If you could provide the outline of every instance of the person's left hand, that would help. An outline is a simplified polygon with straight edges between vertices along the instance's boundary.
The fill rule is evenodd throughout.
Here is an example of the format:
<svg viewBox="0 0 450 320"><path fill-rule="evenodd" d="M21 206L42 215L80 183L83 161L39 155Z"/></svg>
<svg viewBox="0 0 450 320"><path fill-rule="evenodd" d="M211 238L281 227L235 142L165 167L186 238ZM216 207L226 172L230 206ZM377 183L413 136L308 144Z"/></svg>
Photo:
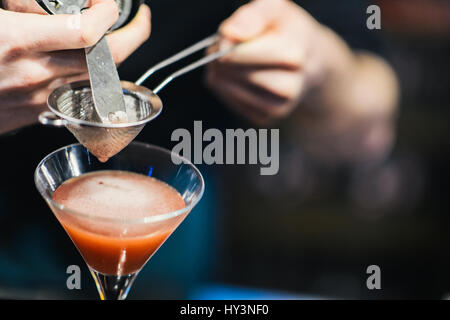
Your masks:
<svg viewBox="0 0 450 320"><path fill-rule="evenodd" d="M47 99L53 90L62 85L77 81L89 79L85 54L83 49L95 45L118 19L118 5L112 0L90 0L90 7L79 16L79 26L74 25L74 15L49 15L32 0L2 0L4 10L0 8L0 135L4 134L37 122L39 113L47 109ZM127 25L122 28L111 33L106 36L115 63L119 64L135 51L139 46L149 38L151 27L151 13L149 7L142 4L135 18Z"/></svg>

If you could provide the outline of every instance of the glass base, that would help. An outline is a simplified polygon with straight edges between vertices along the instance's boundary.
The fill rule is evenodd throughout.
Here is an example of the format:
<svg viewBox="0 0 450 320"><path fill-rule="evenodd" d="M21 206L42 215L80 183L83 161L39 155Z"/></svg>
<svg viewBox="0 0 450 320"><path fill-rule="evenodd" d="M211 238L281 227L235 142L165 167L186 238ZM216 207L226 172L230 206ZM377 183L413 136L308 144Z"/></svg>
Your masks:
<svg viewBox="0 0 450 320"><path fill-rule="evenodd" d="M95 281L101 300L125 300L133 283L135 279L139 272L133 274L117 276L104 275L90 268L90 271Z"/></svg>

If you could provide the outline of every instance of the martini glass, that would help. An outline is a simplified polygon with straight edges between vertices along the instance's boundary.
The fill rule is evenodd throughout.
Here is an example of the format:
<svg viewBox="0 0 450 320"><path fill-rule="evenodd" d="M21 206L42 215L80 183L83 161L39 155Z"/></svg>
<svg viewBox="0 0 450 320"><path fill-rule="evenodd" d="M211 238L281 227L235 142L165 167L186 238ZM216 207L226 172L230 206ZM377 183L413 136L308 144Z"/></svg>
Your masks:
<svg viewBox="0 0 450 320"><path fill-rule="evenodd" d="M102 300L125 299L137 275L151 257L186 217L202 197L204 190L204 181L200 172L191 162L168 150L142 143L134 142L106 163L101 163L80 144L71 145L55 151L42 160L35 172L36 187L68 234L87 264L93 277ZM121 170L151 176L171 186L179 192L185 203L185 208L177 211L135 219L123 217L98 217L95 212L77 212L54 201L53 194L58 187L69 179L100 170Z"/></svg>

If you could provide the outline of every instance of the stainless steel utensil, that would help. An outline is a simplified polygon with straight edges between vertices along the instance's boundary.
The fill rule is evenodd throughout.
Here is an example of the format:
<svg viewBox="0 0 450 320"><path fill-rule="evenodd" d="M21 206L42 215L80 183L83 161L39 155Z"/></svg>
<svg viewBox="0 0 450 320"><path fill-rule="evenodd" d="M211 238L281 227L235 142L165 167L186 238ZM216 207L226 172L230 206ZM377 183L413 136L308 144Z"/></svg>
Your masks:
<svg viewBox="0 0 450 320"><path fill-rule="evenodd" d="M95 120L92 97L92 92L88 81L79 82L63 86L55 90L48 98L48 106L51 111L42 113L39 118L41 124L68 128L83 145L102 161L105 161L126 147L140 132L146 124L154 119L161 113L163 105L161 100L157 95L165 86L175 79L187 73L224 56L236 47L232 47L215 52L173 73L152 91L140 85L148 78L156 72L192 54L208 47L218 42L220 38L216 33L198 43L159 63L151 68L133 84L125 81L121 82L125 97L125 104L129 118L129 123L111 124L102 123Z"/></svg>
<svg viewBox="0 0 450 320"><path fill-rule="evenodd" d="M122 121L128 121L127 118L126 108L119 77L106 37L104 35L97 44L85 50L86 59L90 78L91 88L96 115L98 115L97 120L107 123L112 122L118 119ZM85 5L86 0L36 0L49 14L80 14ZM122 9L121 13L131 13L132 0L121 0L117 3Z"/></svg>
<svg viewBox="0 0 450 320"><path fill-rule="evenodd" d="M84 3L85 5L86 0L35 0L48 14L75 14L79 12L79 8L83 8ZM118 6L119 10L119 17L116 23L112 27L111 29L114 30L118 29L128 23L136 14L140 6L145 0L114 0Z"/></svg>

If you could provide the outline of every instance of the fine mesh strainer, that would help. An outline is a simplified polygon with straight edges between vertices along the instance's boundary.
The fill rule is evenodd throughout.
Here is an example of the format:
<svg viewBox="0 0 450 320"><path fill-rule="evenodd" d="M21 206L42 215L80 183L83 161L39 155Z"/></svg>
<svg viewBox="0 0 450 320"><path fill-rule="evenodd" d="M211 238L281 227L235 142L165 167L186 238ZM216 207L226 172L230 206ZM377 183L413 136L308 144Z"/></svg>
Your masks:
<svg viewBox="0 0 450 320"><path fill-rule="evenodd" d="M65 85L52 92L48 99L48 106L50 111L44 112L39 116L39 120L42 124L60 127L66 127L77 139L84 146L101 161L106 161L127 146L141 131L147 123L153 120L161 113L163 105L161 100L157 95L166 85L176 78L213 61L225 55L235 48L235 46L217 51L179 70L171 75L152 91L140 85L149 77L157 71L178 61L196 52L219 42L219 36L215 34L184 50L149 69L136 83L121 81L129 120L125 123L105 123L100 121L94 107L89 81L83 81Z"/></svg>
<svg viewBox="0 0 450 320"><path fill-rule="evenodd" d="M121 84L123 89L129 122L125 123L109 124L98 121L93 102L89 81L81 81L62 86L54 91L48 98L48 105L51 112L45 112L40 115L39 119L42 124L57 126L65 126L76 138L76 139L95 155L99 160L104 162L127 146L140 132L147 122L151 121L159 115L162 109L162 103L160 99L148 89L129 82L122 81Z"/></svg>

